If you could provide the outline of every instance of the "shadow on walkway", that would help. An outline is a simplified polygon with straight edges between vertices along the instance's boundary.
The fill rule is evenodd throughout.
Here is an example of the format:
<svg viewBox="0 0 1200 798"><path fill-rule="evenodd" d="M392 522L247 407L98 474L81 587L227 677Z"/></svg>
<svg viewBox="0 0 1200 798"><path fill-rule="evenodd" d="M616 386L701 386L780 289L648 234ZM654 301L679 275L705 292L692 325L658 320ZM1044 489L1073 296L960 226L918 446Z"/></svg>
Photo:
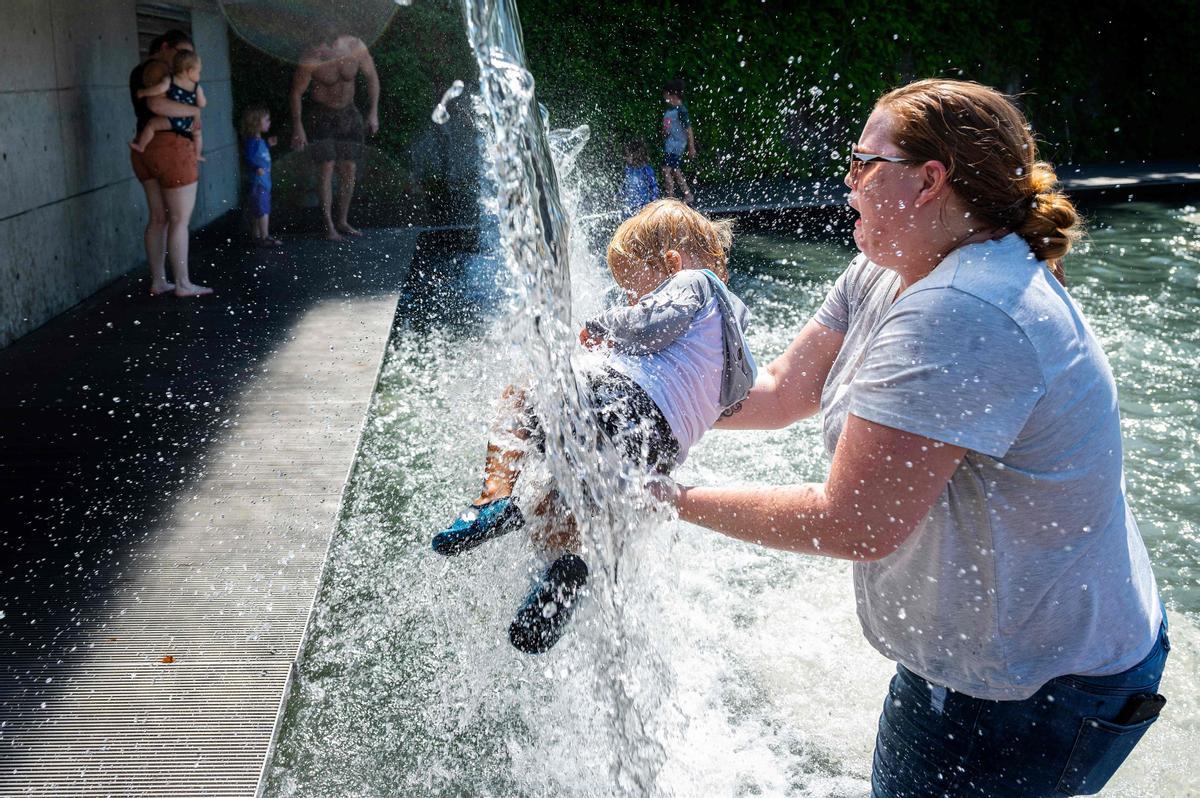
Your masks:
<svg viewBox="0 0 1200 798"><path fill-rule="evenodd" d="M398 292L407 275L415 233L375 229L362 239L340 244L311 239L291 239L276 250L259 250L225 240L200 241L192 250L195 278L218 289L214 298L147 297L145 275L133 273L0 352L0 508L0 644L10 676L28 670L31 658L51 661L64 653L58 641L70 630L97 624L132 549L152 535L180 498L206 474L206 452L238 424L235 398L278 349L288 343L305 314L322 303ZM339 331L330 331L329 348L339 344Z"/></svg>

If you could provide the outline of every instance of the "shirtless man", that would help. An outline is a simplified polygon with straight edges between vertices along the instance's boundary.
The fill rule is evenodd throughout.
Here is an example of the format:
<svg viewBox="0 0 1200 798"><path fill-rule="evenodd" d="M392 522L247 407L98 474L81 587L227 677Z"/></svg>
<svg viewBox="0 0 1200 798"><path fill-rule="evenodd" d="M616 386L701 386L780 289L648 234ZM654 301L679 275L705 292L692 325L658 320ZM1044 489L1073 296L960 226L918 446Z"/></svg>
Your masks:
<svg viewBox="0 0 1200 798"><path fill-rule="evenodd" d="M356 162L361 157L365 133L373 135L379 130L378 105L380 85L374 62L365 45L360 39L327 28L320 31L314 43L302 56L294 76L290 98L293 132L292 147L296 150L307 150L319 169L320 200L328 240L340 241L344 235L360 236L361 232L348 223L348 214L356 179ZM368 90L369 108L365 121L355 102L355 80L360 69L365 76ZM335 222L332 185L335 166L339 181ZM302 97L310 87L309 102L302 114Z"/></svg>

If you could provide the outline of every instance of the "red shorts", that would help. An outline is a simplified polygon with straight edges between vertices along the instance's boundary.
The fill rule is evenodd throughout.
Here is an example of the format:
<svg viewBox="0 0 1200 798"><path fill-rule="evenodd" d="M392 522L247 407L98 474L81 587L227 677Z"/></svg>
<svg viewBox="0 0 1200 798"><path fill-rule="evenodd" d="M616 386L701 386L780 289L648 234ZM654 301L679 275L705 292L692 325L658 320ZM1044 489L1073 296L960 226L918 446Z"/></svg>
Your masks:
<svg viewBox="0 0 1200 798"><path fill-rule="evenodd" d="M196 183L199 177L198 165L192 140L171 132L157 132L142 154L131 149L131 164L135 175L140 182L156 181L162 189L178 188Z"/></svg>

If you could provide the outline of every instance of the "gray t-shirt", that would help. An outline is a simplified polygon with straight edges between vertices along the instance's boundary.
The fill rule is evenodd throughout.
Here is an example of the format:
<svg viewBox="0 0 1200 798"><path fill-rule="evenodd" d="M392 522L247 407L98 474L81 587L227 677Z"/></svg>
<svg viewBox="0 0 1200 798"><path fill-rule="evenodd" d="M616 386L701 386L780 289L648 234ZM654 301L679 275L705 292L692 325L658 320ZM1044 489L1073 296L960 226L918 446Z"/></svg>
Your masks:
<svg viewBox="0 0 1200 798"><path fill-rule="evenodd" d="M877 561L854 564L857 610L866 637L880 652L934 683L983 699L1026 699L1052 678L1067 674L1110 675L1134 666L1152 648L1162 613L1146 549L1126 500L1116 388L1107 359L1075 303L1018 235L958 249L897 298L899 276L859 256L835 283L815 321L846 335L821 395L824 444L832 456L848 414L965 448L968 454L927 516L896 553Z"/></svg>

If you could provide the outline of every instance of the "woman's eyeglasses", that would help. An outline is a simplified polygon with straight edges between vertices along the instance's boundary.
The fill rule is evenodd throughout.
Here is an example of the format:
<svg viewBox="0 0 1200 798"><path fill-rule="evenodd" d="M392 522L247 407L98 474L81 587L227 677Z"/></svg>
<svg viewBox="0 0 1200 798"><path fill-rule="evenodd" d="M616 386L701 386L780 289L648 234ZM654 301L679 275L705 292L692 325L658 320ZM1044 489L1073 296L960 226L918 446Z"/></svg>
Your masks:
<svg viewBox="0 0 1200 798"><path fill-rule="evenodd" d="M852 149L849 154L848 165L850 180L852 184L856 182L866 164L874 162L882 162L898 164L919 164L925 162L921 160L902 157L861 152Z"/></svg>

